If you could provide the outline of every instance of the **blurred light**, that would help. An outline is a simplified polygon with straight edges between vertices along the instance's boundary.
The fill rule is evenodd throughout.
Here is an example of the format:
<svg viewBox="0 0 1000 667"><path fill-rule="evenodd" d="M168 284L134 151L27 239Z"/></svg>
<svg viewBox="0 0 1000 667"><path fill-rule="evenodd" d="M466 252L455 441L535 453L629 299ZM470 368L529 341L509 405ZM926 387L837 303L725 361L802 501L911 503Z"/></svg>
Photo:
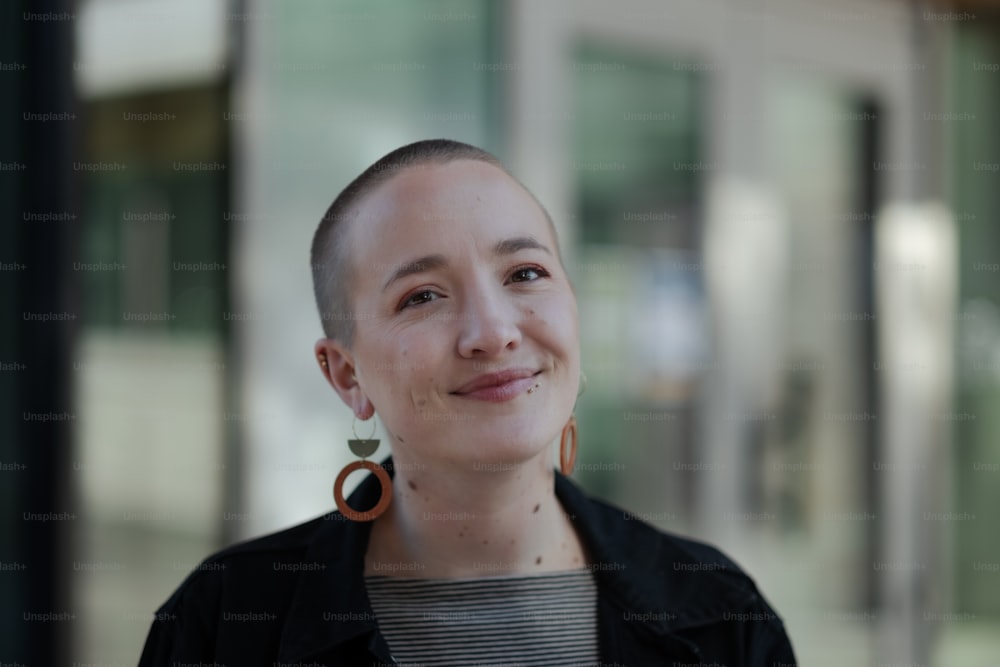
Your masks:
<svg viewBox="0 0 1000 667"><path fill-rule="evenodd" d="M108 0L90 0L81 4L78 16L74 70L78 93L84 97L95 97L139 90L150 90L220 79L226 67L227 35L226 0L131 0L127 2Z"/></svg>

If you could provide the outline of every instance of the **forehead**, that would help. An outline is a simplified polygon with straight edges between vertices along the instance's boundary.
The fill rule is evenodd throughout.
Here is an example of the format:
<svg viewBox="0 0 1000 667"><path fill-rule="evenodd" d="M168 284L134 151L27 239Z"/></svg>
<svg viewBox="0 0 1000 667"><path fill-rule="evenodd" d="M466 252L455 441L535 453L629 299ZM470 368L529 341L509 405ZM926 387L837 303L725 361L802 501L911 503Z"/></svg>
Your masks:
<svg viewBox="0 0 1000 667"><path fill-rule="evenodd" d="M554 234L546 215L531 194L499 167L477 160L456 160L442 164L418 164L399 172L367 194L356 206L347 239L357 268L359 262L377 262L379 257L404 252L445 252L451 242L472 235L486 244L509 235L531 235L557 252Z"/></svg>

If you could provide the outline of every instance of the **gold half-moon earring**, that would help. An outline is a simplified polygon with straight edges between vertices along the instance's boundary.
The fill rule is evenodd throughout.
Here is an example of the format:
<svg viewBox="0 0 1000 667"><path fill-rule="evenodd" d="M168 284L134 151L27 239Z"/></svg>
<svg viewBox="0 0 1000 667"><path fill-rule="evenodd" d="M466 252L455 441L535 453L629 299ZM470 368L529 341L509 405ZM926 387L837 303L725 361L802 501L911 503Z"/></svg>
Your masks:
<svg viewBox="0 0 1000 667"><path fill-rule="evenodd" d="M358 522L372 521L385 512L391 502L392 494L392 482L387 472L381 465L365 460L379 448L380 440L372 437L375 431L375 424L373 420L372 433L366 438L359 438L355 430L356 416L352 422L352 432L356 438L347 440L349 447L354 454L362 459L348 464L340 471L334 483L333 494L338 510L347 518ZM364 469L376 475L381 485L381 494L378 501L374 507L366 511L355 510L348 505L343 493L343 485L347 477L353 472L360 469Z"/></svg>

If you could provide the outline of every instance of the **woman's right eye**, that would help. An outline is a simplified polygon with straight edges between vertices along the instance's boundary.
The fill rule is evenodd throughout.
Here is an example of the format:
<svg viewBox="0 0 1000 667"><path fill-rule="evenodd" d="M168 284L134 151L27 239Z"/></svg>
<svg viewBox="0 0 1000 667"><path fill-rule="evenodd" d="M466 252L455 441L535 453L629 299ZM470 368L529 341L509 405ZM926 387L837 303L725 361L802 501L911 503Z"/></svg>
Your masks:
<svg viewBox="0 0 1000 667"><path fill-rule="evenodd" d="M406 298L402 303L400 309L423 304L437 299L438 295L434 292L430 290L423 290L415 293Z"/></svg>

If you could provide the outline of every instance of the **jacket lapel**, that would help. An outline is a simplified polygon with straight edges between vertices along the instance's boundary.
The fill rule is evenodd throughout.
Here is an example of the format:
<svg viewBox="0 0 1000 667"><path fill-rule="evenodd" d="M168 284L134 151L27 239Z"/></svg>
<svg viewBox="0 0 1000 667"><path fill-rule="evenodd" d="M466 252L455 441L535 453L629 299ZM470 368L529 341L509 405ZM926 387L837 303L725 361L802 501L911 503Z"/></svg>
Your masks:
<svg viewBox="0 0 1000 667"><path fill-rule="evenodd" d="M556 474L556 494L588 550L599 591L598 619L602 659L634 664L627 660L651 659L653 652L642 653L641 647L659 647L659 655L673 656L678 662L699 662L702 653L695 644L682 636L685 629L720 621L726 609L740 608L752 597L735 587L721 584L714 572L701 572L694 577L684 566L691 562L691 556L678 549L660 532L619 508L589 498L566 477Z"/></svg>
<svg viewBox="0 0 1000 667"><path fill-rule="evenodd" d="M369 635L368 645L387 663L391 661L386 643L377 632L377 624L364 584L364 559L372 523L351 521L338 512L333 512L324 517L330 523L310 546L305 557L306 562L326 563L326 569L300 573L279 647L279 661L293 663L328 655L347 642ZM380 488L375 475L368 475L349 497L348 502L353 507L370 507L376 503Z"/></svg>

